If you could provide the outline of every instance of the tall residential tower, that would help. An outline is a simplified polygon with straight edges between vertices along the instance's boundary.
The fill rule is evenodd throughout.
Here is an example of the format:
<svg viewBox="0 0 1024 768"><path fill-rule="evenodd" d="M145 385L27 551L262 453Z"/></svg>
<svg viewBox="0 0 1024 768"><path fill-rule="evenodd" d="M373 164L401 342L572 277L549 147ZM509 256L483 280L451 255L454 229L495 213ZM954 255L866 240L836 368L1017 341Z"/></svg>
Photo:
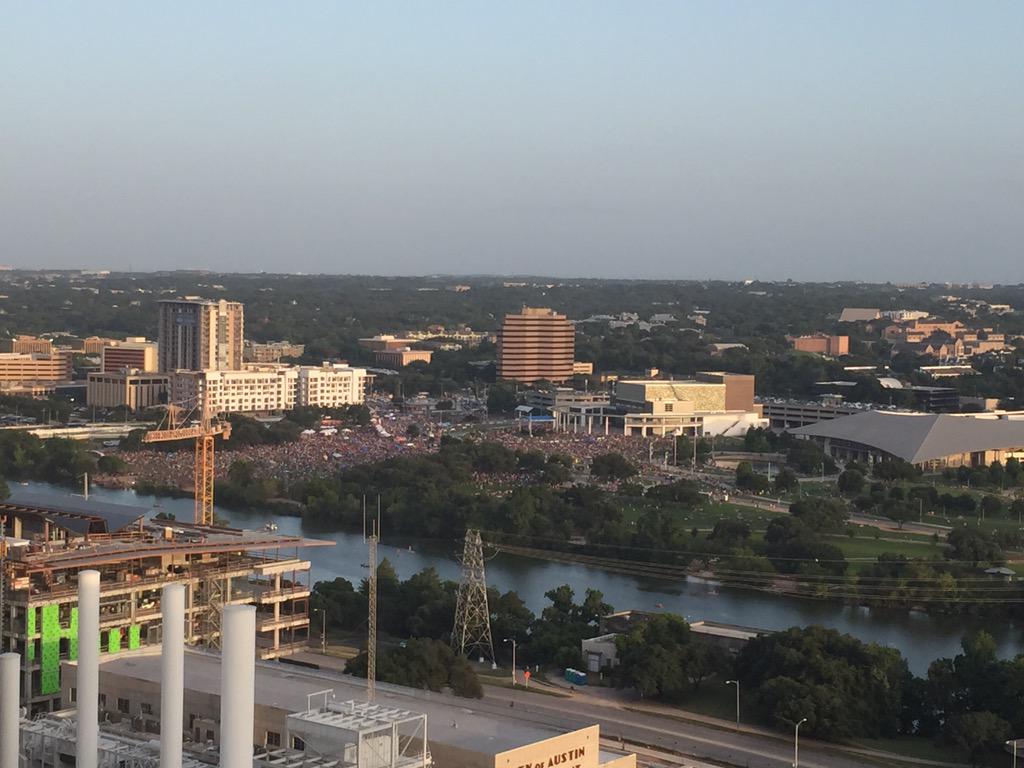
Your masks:
<svg viewBox="0 0 1024 768"><path fill-rule="evenodd" d="M241 370L244 329L243 304L236 302L187 297L180 300L160 301L158 354L160 372L171 372L178 370Z"/></svg>

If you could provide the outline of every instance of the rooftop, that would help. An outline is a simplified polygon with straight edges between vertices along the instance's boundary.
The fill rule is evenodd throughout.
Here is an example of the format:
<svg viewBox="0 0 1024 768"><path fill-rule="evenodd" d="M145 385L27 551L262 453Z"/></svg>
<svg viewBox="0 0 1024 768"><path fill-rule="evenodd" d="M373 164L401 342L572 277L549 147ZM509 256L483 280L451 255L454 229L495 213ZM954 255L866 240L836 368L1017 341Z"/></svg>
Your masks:
<svg viewBox="0 0 1024 768"><path fill-rule="evenodd" d="M957 454L1024 447L1024 422L1010 419L976 418L969 415L901 413L873 410L829 420L790 430L793 435L838 439L869 446L915 464L938 459Z"/></svg>
<svg viewBox="0 0 1024 768"><path fill-rule="evenodd" d="M408 711L427 716L429 742L438 742L486 754L496 754L558 735L558 730L500 716L500 708L493 712L482 702L446 694L418 690L377 682L376 703L382 709ZM308 712L310 695L330 689L335 700L342 701L365 698L365 680L324 670L311 670L275 662L258 662L256 666L255 699L259 706L273 707L289 713ZM102 657L101 674L109 673L142 680L159 685L161 678L161 657L159 652L148 651ZM220 696L220 659L218 655L187 648L185 655L185 690ZM314 696L314 705L321 699Z"/></svg>
<svg viewBox="0 0 1024 768"><path fill-rule="evenodd" d="M14 486L8 498L0 502L0 508L34 511L54 518L54 522L60 527L79 533L90 532L90 522L97 521L103 524L105 533L114 533L134 525L149 512L147 507L122 505L81 497L33 493Z"/></svg>

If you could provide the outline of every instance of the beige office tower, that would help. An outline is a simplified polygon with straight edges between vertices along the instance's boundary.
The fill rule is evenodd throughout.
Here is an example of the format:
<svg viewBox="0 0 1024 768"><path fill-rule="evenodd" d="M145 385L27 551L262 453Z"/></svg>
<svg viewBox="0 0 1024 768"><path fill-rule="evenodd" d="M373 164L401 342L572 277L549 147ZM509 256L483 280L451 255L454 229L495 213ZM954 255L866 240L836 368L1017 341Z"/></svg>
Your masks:
<svg viewBox="0 0 1024 768"><path fill-rule="evenodd" d="M218 301L189 297L181 300L160 301L158 353L160 372L171 372L178 370L215 370L224 371L241 369L244 325L242 303L223 300Z"/></svg>
<svg viewBox="0 0 1024 768"><path fill-rule="evenodd" d="M565 316L546 308L525 308L518 314L506 315L498 338L498 378L528 383L543 380L560 383L570 379L573 374L575 332L572 324Z"/></svg>

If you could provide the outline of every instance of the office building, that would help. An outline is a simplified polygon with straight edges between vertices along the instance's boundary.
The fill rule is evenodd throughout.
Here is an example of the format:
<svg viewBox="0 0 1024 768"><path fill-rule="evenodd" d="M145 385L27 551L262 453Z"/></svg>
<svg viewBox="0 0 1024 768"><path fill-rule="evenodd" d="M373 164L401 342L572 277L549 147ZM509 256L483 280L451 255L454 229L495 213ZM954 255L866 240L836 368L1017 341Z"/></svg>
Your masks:
<svg viewBox="0 0 1024 768"><path fill-rule="evenodd" d="M301 406L317 406L330 408L363 403L370 378L364 368L353 368L346 365L326 363L320 366L296 366L265 364L247 364L239 371L178 371L171 375L170 401L177 403L204 403L209 415L237 413L282 413Z"/></svg>
<svg viewBox="0 0 1024 768"><path fill-rule="evenodd" d="M73 369L72 357L70 353L62 350L54 350L51 354L31 353L0 353L0 390L36 394L52 392L57 384L67 383L72 379Z"/></svg>
<svg viewBox="0 0 1024 768"><path fill-rule="evenodd" d="M181 370L206 371L236 371L242 369L244 324L243 304L237 302L189 297L179 300L167 300L159 302L159 370L166 372Z"/></svg>
<svg viewBox="0 0 1024 768"><path fill-rule="evenodd" d="M0 353L9 353L32 354L50 355L53 351L53 346L51 340L28 335L19 335L13 338L0 340Z"/></svg>
<svg viewBox="0 0 1024 768"><path fill-rule="evenodd" d="M541 380L563 383L572 377L575 347L575 335L574 326L565 316L547 308L524 308L519 314L506 315L499 334L497 374L499 378L524 383L531 383Z"/></svg>
<svg viewBox="0 0 1024 768"><path fill-rule="evenodd" d="M101 352L101 373L112 373L127 369L150 373L158 370L157 344L146 340L144 337L128 337L122 341L112 341L104 345Z"/></svg>
<svg viewBox="0 0 1024 768"><path fill-rule="evenodd" d="M77 658L77 576L82 570L95 569L100 572L100 649L108 655L160 642L160 587L169 582L184 583L186 592L188 643L204 645L217 642L221 612L226 605L257 604L257 654L262 658L275 658L304 647L308 638L309 561L299 557L300 548L332 544L279 534L145 521L148 509L69 497L40 496L14 488L10 497L0 502L0 514L5 515L11 555L7 559L4 618L0 646L22 655L22 701L32 715L60 708L60 661Z"/></svg>
<svg viewBox="0 0 1024 768"><path fill-rule="evenodd" d="M86 401L88 406L102 408L111 408L126 407L132 410L144 409L166 403L170 377L163 373L142 371L130 368L123 368L109 373L89 373L87 377Z"/></svg>

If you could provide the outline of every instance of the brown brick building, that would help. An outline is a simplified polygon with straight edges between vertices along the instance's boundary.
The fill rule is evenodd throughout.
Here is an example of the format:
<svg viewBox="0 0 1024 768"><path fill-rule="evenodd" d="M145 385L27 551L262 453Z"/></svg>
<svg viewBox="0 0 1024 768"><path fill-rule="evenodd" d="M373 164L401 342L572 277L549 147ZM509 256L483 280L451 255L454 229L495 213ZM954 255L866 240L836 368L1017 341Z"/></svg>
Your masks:
<svg viewBox="0 0 1024 768"><path fill-rule="evenodd" d="M544 380L556 383L563 383L572 377L575 347L575 328L565 316L547 308L524 308L519 314L506 315L498 339L498 378L527 383Z"/></svg>

